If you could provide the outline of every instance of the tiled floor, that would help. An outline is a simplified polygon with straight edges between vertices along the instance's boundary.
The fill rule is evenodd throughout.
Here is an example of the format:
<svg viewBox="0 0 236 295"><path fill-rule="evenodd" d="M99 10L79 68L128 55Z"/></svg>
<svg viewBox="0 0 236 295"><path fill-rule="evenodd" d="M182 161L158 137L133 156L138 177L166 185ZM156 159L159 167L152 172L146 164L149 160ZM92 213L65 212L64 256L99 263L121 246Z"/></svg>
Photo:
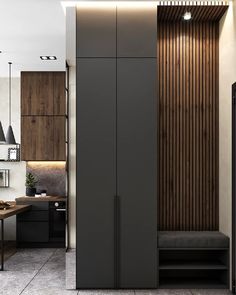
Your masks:
<svg viewBox="0 0 236 295"><path fill-rule="evenodd" d="M21 249L5 263L5 272L0 272L0 295L81 295L222 295L231 294L230 292L221 290L160 290L152 291L140 290L136 291L132 290L128 291L110 291L106 290L92 291L87 291L65 290L65 251L61 249Z"/></svg>

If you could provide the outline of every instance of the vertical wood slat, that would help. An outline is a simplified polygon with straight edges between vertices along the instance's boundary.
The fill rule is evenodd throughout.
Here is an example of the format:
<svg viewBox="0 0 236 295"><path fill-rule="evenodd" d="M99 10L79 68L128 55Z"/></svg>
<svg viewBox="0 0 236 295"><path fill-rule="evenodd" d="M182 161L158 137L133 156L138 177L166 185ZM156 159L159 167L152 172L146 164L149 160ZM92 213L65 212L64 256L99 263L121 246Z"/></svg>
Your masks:
<svg viewBox="0 0 236 295"><path fill-rule="evenodd" d="M158 181L159 185L158 201L159 219L158 226L160 230L218 230L219 224L218 175L218 74L218 24L214 22L197 22L187 23L158 21L158 87L159 109L158 123L159 141L159 177Z"/></svg>

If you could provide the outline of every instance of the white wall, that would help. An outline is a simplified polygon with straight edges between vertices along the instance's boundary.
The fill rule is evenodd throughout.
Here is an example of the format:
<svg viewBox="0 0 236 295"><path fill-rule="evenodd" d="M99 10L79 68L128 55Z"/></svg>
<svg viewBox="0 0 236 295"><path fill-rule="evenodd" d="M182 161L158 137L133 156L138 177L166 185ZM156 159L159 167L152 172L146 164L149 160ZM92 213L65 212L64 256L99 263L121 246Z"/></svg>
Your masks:
<svg viewBox="0 0 236 295"><path fill-rule="evenodd" d="M15 200L16 197L23 196L25 193L25 182L26 166L25 162L10 163L6 163L0 162L0 169L10 169L10 188L0 188L0 200ZM15 136L17 142L20 143L20 78L12 78L12 124ZM8 78L0 78L0 119L2 123L5 134L8 126ZM15 240L15 232L16 228L15 223L15 217L7 219L5 223L5 238L8 240ZM0 158L7 158L7 151L10 146L6 146L0 145Z"/></svg>
<svg viewBox="0 0 236 295"><path fill-rule="evenodd" d="M69 111L70 125L69 140L70 144L70 148L69 152L70 156L70 180L69 187L70 185L69 204L69 248L76 248L76 7L68 7L66 10L66 60L70 67L69 76L69 101L70 107Z"/></svg>
<svg viewBox="0 0 236 295"><path fill-rule="evenodd" d="M227 12L220 22L219 51L219 197L220 205L219 203L220 213L220 230L231 237L231 211L232 205L231 201L232 193L232 151L231 147L232 143L232 105L232 96L231 89L232 85L236 80L236 4L230 1L230 6Z"/></svg>
<svg viewBox="0 0 236 295"><path fill-rule="evenodd" d="M231 88L233 83L236 82L236 5L235 1L230 1L229 9L220 22L219 39L219 220L220 230L228 236L231 237L232 213L231 215L232 203L232 97Z"/></svg>
<svg viewBox="0 0 236 295"><path fill-rule="evenodd" d="M75 66L70 67L70 68L70 80L69 84L70 96L69 95L70 103L70 137L69 135L70 141L70 185L69 206L69 225L70 229L69 238L70 236L69 243L69 248L76 248L76 95Z"/></svg>

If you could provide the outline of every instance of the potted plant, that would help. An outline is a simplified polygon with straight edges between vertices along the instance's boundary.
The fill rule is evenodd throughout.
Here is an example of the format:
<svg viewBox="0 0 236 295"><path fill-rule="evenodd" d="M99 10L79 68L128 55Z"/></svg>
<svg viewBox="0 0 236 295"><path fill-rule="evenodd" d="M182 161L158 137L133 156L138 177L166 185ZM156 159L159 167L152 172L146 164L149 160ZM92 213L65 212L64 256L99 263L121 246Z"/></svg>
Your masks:
<svg viewBox="0 0 236 295"><path fill-rule="evenodd" d="M26 196L35 196L36 191L36 187L35 186L38 181L36 177L31 173L27 173L26 176L26 184L25 182L26 190Z"/></svg>

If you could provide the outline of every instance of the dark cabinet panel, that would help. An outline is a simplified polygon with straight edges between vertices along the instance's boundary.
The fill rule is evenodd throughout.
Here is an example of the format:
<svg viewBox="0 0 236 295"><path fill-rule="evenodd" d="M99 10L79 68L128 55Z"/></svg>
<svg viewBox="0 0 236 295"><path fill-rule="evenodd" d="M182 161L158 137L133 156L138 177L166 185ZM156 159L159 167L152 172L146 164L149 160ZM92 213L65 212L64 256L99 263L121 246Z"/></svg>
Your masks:
<svg viewBox="0 0 236 295"><path fill-rule="evenodd" d="M141 7L135 6L130 7L120 6L117 7L117 57L156 57L157 51L157 8L155 4L151 6Z"/></svg>
<svg viewBox="0 0 236 295"><path fill-rule="evenodd" d="M157 191L157 117L156 119L157 107L156 72L156 58L142 59L118 59L117 64L117 178L118 195L120 196L120 288L157 288L157 283Z"/></svg>
<svg viewBox="0 0 236 295"><path fill-rule="evenodd" d="M77 243L77 282L77 288L114 288L114 198L116 191L115 164L116 135L115 134L116 127L115 123L116 119L116 60L107 58L89 59L84 58L82 59L77 59L77 83L78 87L77 94L77 174Z"/></svg>
<svg viewBox="0 0 236 295"><path fill-rule="evenodd" d="M31 205L31 211L48 211L49 207L49 202L43 201L38 202L34 201L22 201L17 199L17 204L22 205ZM26 213L20 215L22 215L22 216L26 214ZM29 211L28 213L30 213Z"/></svg>
<svg viewBox="0 0 236 295"><path fill-rule="evenodd" d="M49 220L49 216L48 211L30 211L28 212L23 213L25 214L19 214L17 217L19 222L20 221L47 221Z"/></svg>
<svg viewBox="0 0 236 295"><path fill-rule="evenodd" d="M20 242L32 242L45 243L49 241L49 227L48 222L42 222L36 221L28 222L18 221L17 224L17 241Z"/></svg>
<svg viewBox="0 0 236 295"><path fill-rule="evenodd" d="M66 110L65 91L65 72L21 72L21 115L65 115Z"/></svg>
<svg viewBox="0 0 236 295"><path fill-rule="evenodd" d="M116 57L116 6L115 6L110 6L105 9L100 8L96 7L78 7L77 10L77 57Z"/></svg>
<svg viewBox="0 0 236 295"><path fill-rule="evenodd" d="M21 122L22 126L21 139L21 159L24 160L47 161L51 161L56 160L61 161L65 160L65 117L63 116L58 117L50 116L23 116Z"/></svg>

